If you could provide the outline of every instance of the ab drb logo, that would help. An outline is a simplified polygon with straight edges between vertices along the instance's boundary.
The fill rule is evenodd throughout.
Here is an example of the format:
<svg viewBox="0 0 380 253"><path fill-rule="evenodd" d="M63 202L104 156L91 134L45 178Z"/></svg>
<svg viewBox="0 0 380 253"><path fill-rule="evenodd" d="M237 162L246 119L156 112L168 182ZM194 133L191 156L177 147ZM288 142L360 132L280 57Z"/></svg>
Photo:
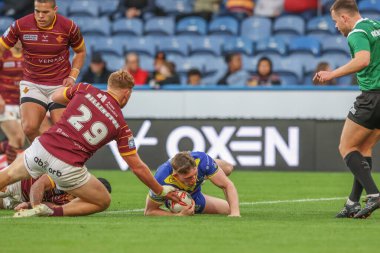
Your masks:
<svg viewBox="0 0 380 253"><path fill-rule="evenodd" d="M46 168L50 165L49 164L47 161L43 162L40 158L36 157L35 156L34 161L35 163L42 168L47 170L49 173L58 177L61 177L62 175L62 174L59 170L55 170L49 167L50 168Z"/></svg>

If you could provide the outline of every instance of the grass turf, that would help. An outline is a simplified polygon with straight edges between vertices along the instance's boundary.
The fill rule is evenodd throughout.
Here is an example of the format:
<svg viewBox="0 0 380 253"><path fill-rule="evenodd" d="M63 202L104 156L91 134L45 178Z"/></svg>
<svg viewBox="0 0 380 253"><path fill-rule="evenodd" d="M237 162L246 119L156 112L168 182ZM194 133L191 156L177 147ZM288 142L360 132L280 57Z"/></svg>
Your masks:
<svg viewBox="0 0 380 253"><path fill-rule="evenodd" d="M57 253L88 252L94 253L117 252L216 252L220 253L229 252L289 252L293 253L334 252L376 252L379 244L380 209L367 220L337 219L332 218L342 207L344 200L312 202L262 204L253 202L280 200L311 199L341 197L348 194L351 186L352 176L348 173L313 173L247 172L235 171L231 177L238 189L240 201L245 203L241 207L242 218L230 218L218 215L197 215L193 217L144 217L141 211L127 211L134 209L140 209L144 207L147 190L130 172L108 171L93 171L95 175L109 178L113 188L111 208L106 212L85 217L11 219L11 211L0 211L0 252L53 252ZM208 182L203 187L206 194L223 197L222 191ZM375 178L379 183L380 175L376 173Z"/></svg>

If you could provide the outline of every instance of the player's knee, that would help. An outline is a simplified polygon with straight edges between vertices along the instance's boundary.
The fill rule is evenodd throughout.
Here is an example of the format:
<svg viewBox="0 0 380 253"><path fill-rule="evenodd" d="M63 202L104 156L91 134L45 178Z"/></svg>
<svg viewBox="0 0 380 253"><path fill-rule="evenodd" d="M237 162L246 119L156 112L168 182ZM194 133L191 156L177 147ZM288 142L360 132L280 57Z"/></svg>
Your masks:
<svg viewBox="0 0 380 253"><path fill-rule="evenodd" d="M22 128L25 135L30 139L35 136L38 135L39 131L39 128L30 124L24 122L22 125Z"/></svg>
<svg viewBox="0 0 380 253"><path fill-rule="evenodd" d="M224 171L227 176L228 176L233 172L234 168L232 164L226 162L225 169Z"/></svg>
<svg viewBox="0 0 380 253"><path fill-rule="evenodd" d="M108 193L102 200L102 201L99 206L101 210L102 211L103 211L109 208L109 207L111 203L111 197Z"/></svg>

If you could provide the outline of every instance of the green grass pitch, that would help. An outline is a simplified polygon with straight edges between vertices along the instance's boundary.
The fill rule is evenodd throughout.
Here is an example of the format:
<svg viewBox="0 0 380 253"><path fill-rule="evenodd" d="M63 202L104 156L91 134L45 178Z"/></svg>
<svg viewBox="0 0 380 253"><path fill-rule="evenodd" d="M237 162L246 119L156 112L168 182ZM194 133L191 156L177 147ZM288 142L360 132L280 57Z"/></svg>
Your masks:
<svg viewBox="0 0 380 253"><path fill-rule="evenodd" d="M341 199L331 200L319 200L323 198L337 198L346 196L350 191L352 176L348 173L313 173L247 172L235 171L231 177L239 191L242 218L232 218L216 215L197 215L193 217L144 217L142 211L136 210L144 207L147 190L132 173L115 171L92 171L96 175L108 178L113 185L112 204L107 212L85 217L11 219L11 211L0 211L0 251L5 253L20 252L89 253L138 252L205 252L209 253L254 252L272 253L281 252L297 253L344 252L378 252L380 236L380 209L367 220L333 219L335 213L340 210L345 200ZM208 181L203 187L205 194L223 196L222 192ZM303 199L320 199L304 203ZM380 175L376 174L375 179L380 183ZM300 202L288 202L288 200L300 200ZM266 203L281 200L285 202Z"/></svg>

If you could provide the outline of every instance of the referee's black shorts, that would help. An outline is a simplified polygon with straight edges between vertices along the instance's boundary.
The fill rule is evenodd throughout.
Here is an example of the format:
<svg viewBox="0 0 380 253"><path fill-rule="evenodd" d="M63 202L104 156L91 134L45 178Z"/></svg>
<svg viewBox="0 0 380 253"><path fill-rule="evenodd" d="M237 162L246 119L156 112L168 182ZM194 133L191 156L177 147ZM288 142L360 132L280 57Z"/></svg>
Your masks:
<svg viewBox="0 0 380 253"><path fill-rule="evenodd" d="M380 129L380 90L376 90L374 91L363 91L356 99L347 116L349 119L362 126L369 129Z"/></svg>

